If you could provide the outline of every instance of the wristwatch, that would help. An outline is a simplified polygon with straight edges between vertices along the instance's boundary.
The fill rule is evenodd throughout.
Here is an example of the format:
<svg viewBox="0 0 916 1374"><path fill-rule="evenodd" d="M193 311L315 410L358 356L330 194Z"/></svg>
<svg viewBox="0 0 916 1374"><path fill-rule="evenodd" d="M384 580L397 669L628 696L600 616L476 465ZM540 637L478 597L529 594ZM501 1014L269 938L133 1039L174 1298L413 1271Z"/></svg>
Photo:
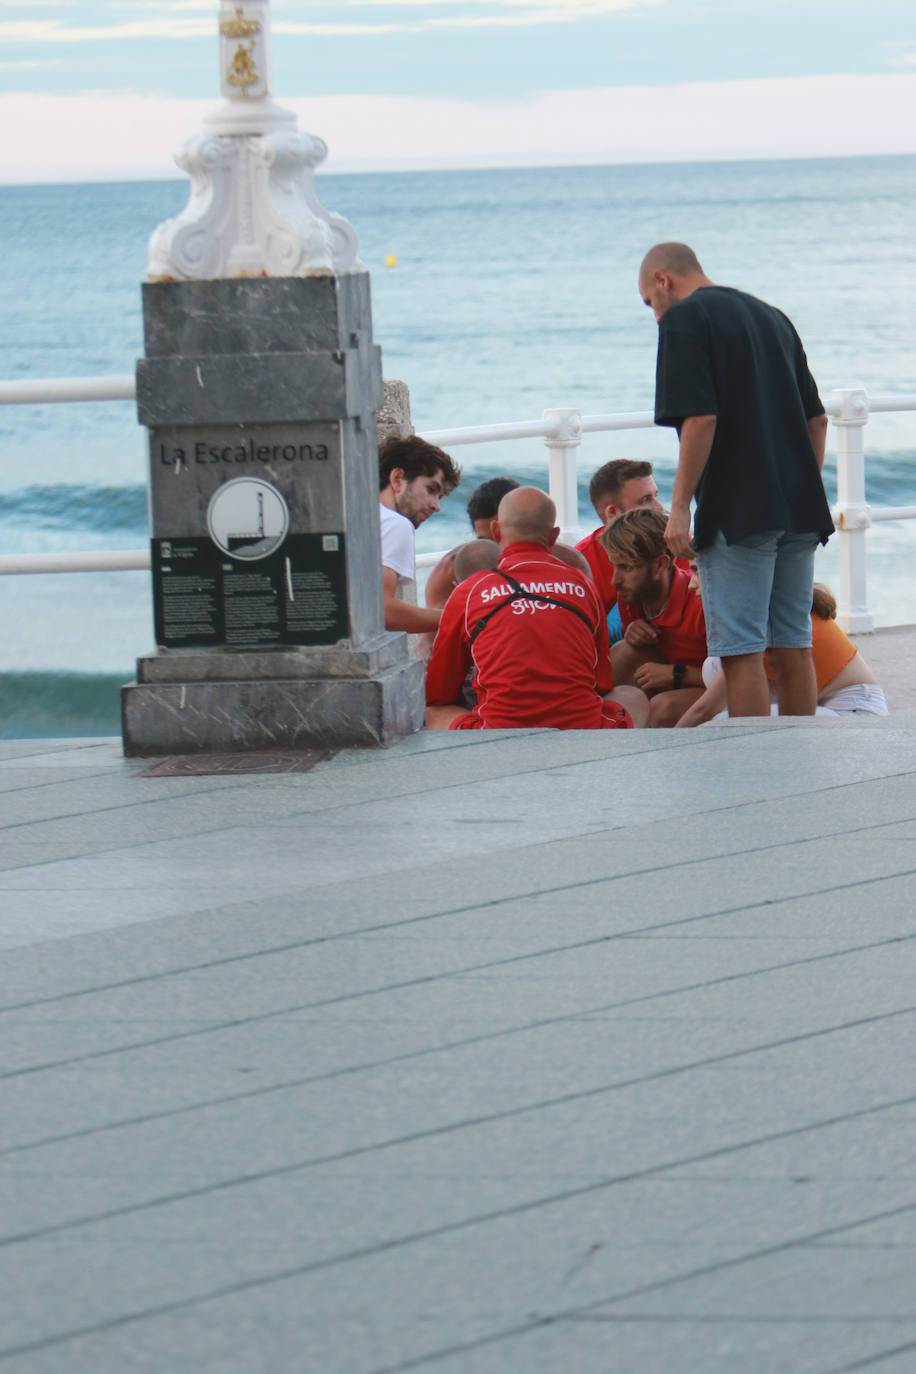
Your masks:
<svg viewBox="0 0 916 1374"><path fill-rule="evenodd" d="M679 689L682 685L683 679L686 672L686 665L682 663L676 663L672 665L672 677L674 689Z"/></svg>

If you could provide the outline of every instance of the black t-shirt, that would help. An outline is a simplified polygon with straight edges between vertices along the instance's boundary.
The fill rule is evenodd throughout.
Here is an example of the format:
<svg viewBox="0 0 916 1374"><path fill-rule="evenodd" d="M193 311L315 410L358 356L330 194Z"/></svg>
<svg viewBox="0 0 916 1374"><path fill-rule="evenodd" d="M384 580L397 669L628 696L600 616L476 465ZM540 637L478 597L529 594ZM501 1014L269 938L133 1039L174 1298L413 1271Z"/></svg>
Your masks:
<svg viewBox="0 0 916 1374"><path fill-rule="evenodd" d="M668 309L659 322L655 423L677 427L689 416L716 415L717 421L710 457L696 493L695 542L699 548L710 543L719 528L730 544L756 533L777 529L817 533L824 543L834 528L807 426L807 419L825 413L798 335L789 319L774 307L732 287L704 286Z"/></svg>

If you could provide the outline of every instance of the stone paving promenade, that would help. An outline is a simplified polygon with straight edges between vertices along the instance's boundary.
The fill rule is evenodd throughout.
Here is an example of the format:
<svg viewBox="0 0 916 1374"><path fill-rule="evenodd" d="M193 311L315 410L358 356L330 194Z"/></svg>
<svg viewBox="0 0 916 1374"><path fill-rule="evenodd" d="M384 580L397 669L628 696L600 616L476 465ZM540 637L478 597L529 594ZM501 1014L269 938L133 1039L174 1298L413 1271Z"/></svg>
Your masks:
<svg viewBox="0 0 916 1374"><path fill-rule="evenodd" d="M338 753L303 773L147 777L148 764L123 761L116 741L14 741L0 745L0 1149L2 1153L0 1370L26 1374L286 1374L366 1374L417 1369L456 1374L829 1374L861 1369L912 1374L916 1361L916 720L902 697L887 721L753 722L687 732L527 732L417 737L383 753ZM862 643L877 664L880 636Z"/></svg>

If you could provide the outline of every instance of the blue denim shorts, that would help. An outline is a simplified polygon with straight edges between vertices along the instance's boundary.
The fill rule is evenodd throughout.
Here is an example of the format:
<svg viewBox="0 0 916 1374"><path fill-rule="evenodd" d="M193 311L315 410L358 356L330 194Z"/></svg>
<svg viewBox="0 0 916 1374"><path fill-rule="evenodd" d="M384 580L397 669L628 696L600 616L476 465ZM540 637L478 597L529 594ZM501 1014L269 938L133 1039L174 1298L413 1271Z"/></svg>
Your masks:
<svg viewBox="0 0 916 1374"><path fill-rule="evenodd" d="M819 540L817 534L771 530L750 536L729 546L720 530L711 545L697 552L709 654L724 657L761 652L768 648L805 648L811 645L811 613L815 551Z"/></svg>

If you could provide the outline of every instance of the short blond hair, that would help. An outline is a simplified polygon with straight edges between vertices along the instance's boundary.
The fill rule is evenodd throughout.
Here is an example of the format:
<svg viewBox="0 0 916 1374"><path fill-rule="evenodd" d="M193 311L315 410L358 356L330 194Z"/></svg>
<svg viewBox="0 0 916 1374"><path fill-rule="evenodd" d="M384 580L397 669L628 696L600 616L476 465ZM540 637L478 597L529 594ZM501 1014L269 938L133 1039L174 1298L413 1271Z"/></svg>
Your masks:
<svg viewBox="0 0 916 1374"><path fill-rule="evenodd" d="M616 506L624 484L635 478L645 478L654 476L652 463L646 460L617 459L606 462L592 476L589 487L589 497L597 515L602 519L604 508L609 503Z"/></svg>
<svg viewBox="0 0 916 1374"><path fill-rule="evenodd" d="M614 519L598 536L612 564L636 565L649 563L664 555L671 556L665 541L665 531L668 517L665 513L646 507L639 507L623 513Z"/></svg>

